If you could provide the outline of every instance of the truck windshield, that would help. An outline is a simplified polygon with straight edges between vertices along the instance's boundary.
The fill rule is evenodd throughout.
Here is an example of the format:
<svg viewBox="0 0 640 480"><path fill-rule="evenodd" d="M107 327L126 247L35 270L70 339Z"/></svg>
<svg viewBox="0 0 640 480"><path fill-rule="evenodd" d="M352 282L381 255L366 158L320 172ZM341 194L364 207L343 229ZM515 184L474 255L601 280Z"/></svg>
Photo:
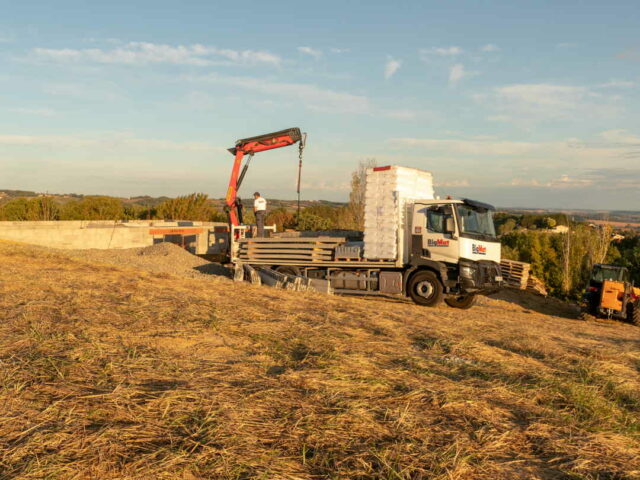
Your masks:
<svg viewBox="0 0 640 480"><path fill-rule="evenodd" d="M625 279L624 270L619 268L602 266L596 266L593 271L591 280L595 282L614 281L624 281Z"/></svg>
<svg viewBox="0 0 640 480"><path fill-rule="evenodd" d="M495 239L496 235L492 212L491 210L473 207L465 204L457 205L457 210L460 223L460 228L461 236L465 236L490 240Z"/></svg>

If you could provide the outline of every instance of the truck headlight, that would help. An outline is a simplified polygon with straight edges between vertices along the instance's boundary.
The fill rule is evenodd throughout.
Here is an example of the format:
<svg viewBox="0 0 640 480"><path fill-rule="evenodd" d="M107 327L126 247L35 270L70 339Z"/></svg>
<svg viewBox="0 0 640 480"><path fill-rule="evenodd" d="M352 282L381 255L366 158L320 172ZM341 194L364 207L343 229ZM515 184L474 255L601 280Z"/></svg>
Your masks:
<svg viewBox="0 0 640 480"><path fill-rule="evenodd" d="M460 269L460 274L462 277L469 278L473 278L474 274L474 270L472 267L468 266L461 266Z"/></svg>

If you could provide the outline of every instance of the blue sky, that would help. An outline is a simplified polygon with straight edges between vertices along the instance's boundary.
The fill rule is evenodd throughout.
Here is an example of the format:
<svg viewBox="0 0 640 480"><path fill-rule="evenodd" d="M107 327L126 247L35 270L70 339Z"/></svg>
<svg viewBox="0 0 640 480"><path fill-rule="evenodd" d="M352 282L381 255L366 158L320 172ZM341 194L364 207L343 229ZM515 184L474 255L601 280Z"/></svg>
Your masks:
<svg viewBox="0 0 640 480"><path fill-rule="evenodd" d="M385 2L376 1L156 2L0 2L0 188L122 195L178 195L200 190L218 198L224 196L232 158L225 150L239 138L296 126L309 133L303 178L303 198L346 200L350 173L361 159L432 170L439 194L470 196L504 206L640 209L640 5L637 1ZM298 149L288 148L256 155L244 187L245 196L257 189L269 197L294 198Z"/></svg>

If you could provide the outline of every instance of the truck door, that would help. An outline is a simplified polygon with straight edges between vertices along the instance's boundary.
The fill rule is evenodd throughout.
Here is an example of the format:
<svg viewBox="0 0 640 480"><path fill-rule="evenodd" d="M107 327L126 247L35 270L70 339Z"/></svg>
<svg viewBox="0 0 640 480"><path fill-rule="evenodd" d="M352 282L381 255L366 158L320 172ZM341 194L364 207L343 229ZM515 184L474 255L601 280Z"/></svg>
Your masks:
<svg viewBox="0 0 640 480"><path fill-rule="evenodd" d="M424 210L426 220L426 224L423 232L423 249L428 251L431 259L446 262L457 263L459 258L459 249L457 232L457 228L455 224L453 207L449 204L431 205ZM453 232L446 231L447 218L453 225Z"/></svg>

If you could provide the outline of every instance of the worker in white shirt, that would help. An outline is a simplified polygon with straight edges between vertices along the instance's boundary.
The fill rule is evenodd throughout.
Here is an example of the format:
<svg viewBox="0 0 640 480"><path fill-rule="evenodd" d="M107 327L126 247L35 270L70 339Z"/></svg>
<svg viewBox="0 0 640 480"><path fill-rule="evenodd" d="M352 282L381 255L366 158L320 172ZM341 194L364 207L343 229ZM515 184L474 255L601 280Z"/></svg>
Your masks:
<svg viewBox="0 0 640 480"><path fill-rule="evenodd" d="M264 225L266 213L267 205L267 200L261 197L259 192L254 192L254 211L256 220L257 230L257 237L264 237Z"/></svg>

